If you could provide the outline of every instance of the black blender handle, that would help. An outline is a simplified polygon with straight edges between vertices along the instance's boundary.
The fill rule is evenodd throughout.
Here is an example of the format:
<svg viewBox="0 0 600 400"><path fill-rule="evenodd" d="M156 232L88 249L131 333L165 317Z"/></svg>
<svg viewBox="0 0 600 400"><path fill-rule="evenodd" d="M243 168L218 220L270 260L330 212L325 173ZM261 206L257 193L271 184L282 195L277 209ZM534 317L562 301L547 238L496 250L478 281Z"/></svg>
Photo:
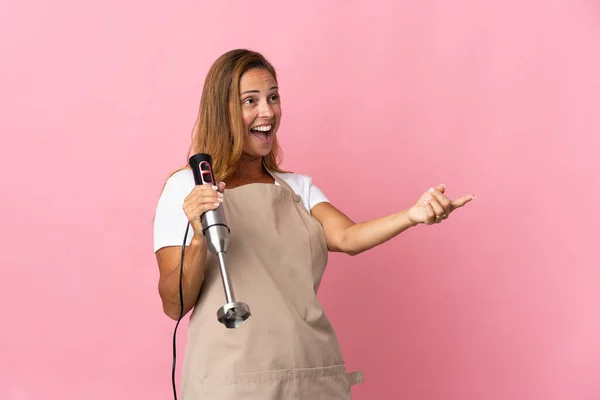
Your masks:
<svg viewBox="0 0 600 400"><path fill-rule="evenodd" d="M200 153L192 156L189 160L189 164L193 172L193 174L196 185L200 185L207 184L216 185L214 182L214 175L212 169L212 157L208 154L204 153Z"/></svg>

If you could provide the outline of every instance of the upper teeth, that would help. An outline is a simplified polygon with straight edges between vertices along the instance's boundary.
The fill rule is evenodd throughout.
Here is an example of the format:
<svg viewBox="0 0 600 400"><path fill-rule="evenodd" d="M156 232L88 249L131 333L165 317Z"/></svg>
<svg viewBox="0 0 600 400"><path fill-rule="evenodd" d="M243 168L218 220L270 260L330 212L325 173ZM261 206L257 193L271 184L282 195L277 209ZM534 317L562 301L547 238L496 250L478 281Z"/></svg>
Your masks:
<svg viewBox="0 0 600 400"><path fill-rule="evenodd" d="M252 128L252 130L263 131L263 132L270 131L271 129L271 125L267 125L269 126L260 126Z"/></svg>

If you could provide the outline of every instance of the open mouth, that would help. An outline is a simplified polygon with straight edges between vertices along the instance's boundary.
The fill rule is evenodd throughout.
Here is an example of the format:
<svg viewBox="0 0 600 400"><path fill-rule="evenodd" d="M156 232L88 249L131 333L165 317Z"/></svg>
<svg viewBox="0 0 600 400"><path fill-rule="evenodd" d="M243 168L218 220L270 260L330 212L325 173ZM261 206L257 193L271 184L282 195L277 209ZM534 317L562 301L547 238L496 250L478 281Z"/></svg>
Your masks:
<svg viewBox="0 0 600 400"><path fill-rule="evenodd" d="M258 139L263 142L267 142L270 140L272 129L272 125L265 125L261 126L258 126L251 129L250 130L251 134L252 134Z"/></svg>

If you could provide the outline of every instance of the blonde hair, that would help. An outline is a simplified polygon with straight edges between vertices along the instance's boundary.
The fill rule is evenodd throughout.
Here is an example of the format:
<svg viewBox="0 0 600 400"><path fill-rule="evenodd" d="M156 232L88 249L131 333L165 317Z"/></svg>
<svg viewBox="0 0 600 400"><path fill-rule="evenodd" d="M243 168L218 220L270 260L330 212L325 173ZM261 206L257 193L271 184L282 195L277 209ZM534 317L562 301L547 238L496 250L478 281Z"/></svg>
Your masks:
<svg viewBox="0 0 600 400"><path fill-rule="evenodd" d="M203 89L197 118L192 134L192 141L188 154L188 158L197 153L206 153L211 155L213 171L216 182L223 181L234 174L239 166L246 137L244 129L240 99L240 78L247 71L254 68L261 68L267 70L277 82L276 71L263 55L254 51L243 49L234 49L220 56L212 65L207 74ZM275 172L284 172L279 167L281 160L281 149L276 137L271 152L262 159L266 168Z"/></svg>

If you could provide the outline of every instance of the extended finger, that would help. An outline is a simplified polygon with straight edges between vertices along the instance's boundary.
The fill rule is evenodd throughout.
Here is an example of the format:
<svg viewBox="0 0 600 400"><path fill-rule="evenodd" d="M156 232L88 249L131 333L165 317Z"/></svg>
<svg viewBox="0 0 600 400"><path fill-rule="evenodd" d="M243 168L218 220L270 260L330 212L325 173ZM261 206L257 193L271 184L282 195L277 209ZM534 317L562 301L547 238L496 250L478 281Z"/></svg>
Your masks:
<svg viewBox="0 0 600 400"><path fill-rule="evenodd" d="M429 190L429 192L434 199L438 201L438 202L444 210L444 214L448 214L451 210L451 203L449 199L443 194L438 190L437 190L433 188Z"/></svg>
<svg viewBox="0 0 600 400"><path fill-rule="evenodd" d="M463 206L475 198L475 194L469 194L471 195L466 195L456 199L451 202L451 205L453 209L458 208Z"/></svg>

